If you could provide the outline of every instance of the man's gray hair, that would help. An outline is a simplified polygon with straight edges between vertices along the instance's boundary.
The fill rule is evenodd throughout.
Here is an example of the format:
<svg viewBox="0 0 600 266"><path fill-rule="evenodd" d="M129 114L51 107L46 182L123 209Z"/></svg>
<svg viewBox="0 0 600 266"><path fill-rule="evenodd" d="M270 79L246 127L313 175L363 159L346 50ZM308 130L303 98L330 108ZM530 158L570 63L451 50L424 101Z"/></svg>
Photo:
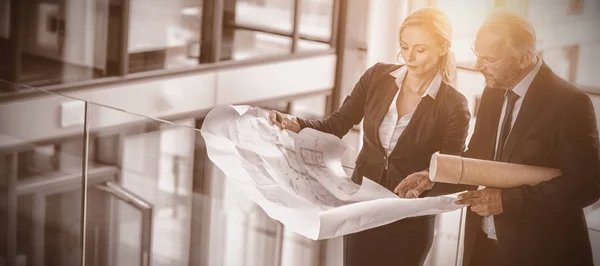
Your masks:
<svg viewBox="0 0 600 266"><path fill-rule="evenodd" d="M536 55L536 34L533 27L527 18L520 14L503 9L495 9L488 17L481 27L479 31L490 30L495 30L504 31L507 35L509 43L517 52L524 53L531 53L532 57Z"/></svg>

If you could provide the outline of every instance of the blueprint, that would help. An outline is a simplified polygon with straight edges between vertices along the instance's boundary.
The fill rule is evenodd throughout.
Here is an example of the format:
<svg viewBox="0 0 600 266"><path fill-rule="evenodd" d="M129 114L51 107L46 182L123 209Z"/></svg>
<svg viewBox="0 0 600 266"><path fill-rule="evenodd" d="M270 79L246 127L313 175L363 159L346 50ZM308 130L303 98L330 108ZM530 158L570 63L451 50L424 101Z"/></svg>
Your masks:
<svg viewBox="0 0 600 266"><path fill-rule="evenodd" d="M267 110L248 106L219 105L212 109L206 117L201 132L206 142L208 157L225 175L228 180L240 187L244 194L263 209L270 217L279 221L292 231L314 240L331 238L368 229L390 223L404 218L452 211L463 207L454 203L456 197L452 195L415 199L402 199L390 191L367 178L363 179L362 185L355 184L343 170L341 162L342 154L350 147L334 135L328 134L309 128L305 128L297 134L270 124Z"/></svg>

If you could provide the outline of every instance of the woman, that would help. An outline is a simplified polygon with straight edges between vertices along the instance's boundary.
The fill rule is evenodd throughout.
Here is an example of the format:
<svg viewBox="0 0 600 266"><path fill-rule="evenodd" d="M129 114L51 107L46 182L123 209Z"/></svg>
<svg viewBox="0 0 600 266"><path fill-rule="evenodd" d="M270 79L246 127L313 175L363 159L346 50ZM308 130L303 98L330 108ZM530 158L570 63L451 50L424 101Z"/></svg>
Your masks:
<svg viewBox="0 0 600 266"><path fill-rule="evenodd" d="M352 180L359 184L364 176L392 190L409 175L427 169L431 155L437 151L448 154L458 154L464 151L470 117L465 97L455 89L456 71L453 55L449 49L451 40L451 25L446 15L437 8L426 8L417 11L407 17L399 29L400 55L404 60L405 65L397 65L377 63L365 72L341 107L328 118L323 120L307 120L271 111L269 119L281 128L297 132L306 127L312 128L341 137L364 118L364 137L363 146L357 158ZM435 215L405 219L376 228L344 236L344 258L346 266L365 265L423 265L432 244ZM441 194L446 192L440 183L426 194ZM404 191L399 195L410 197Z"/></svg>

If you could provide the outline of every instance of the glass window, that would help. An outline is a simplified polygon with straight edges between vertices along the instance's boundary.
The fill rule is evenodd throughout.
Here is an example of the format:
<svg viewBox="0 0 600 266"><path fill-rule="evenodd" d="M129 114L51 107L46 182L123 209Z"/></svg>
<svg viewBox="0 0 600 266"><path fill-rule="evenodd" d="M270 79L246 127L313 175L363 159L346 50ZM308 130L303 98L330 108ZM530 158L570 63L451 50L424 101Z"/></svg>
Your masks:
<svg viewBox="0 0 600 266"><path fill-rule="evenodd" d="M88 1L68 0L57 1L41 0L20 1L0 0L0 62L0 79L12 82L19 82L35 87L47 86L155 70L184 68L196 66L201 62L212 63L212 50L205 47L213 41L208 29L213 14L204 9L204 0L131 0L125 1L93 0ZM333 0L321 1L312 0L303 1L298 11L298 22L299 40L293 48L295 0L222 0L223 12L223 26L220 40L214 40L221 45L216 61L229 60L243 60L248 58L290 54L294 51L329 50L333 20ZM24 30L11 38L10 30L14 22L23 24L13 26ZM12 88L1 86L0 90L11 92Z"/></svg>
<svg viewBox="0 0 600 266"><path fill-rule="evenodd" d="M129 56L129 73L141 72L150 70L165 69L197 65L199 62L202 13L203 0L130 0L130 24L128 52Z"/></svg>
<svg viewBox="0 0 600 266"><path fill-rule="evenodd" d="M326 50L331 48L331 44L327 42L308 40L299 39L298 42L298 50L301 51L307 51L322 50Z"/></svg>
<svg viewBox="0 0 600 266"><path fill-rule="evenodd" d="M300 34L297 47L299 51L303 51L326 50L331 48L332 32L332 28L334 16L333 9L333 0L303 0L300 9L300 15L298 29Z"/></svg>
<svg viewBox="0 0 600 266"><path fill-rule="evenodd" d="M3 126L0 126L0 135L2 139L0 146L0 217L0 234L3 238L0 242L0 265L61 265L70 266L79 265L82 252L80 247L81 211L81 197L83 146L83 124L67 123L59 118L48 124L41 122L42 118L34 112L21 112L17 117L7 109L8 105L3 105L3 110L0 114ZM48 94L47 99L51 102L72 102L75 100ZM91 171L88 176L89 184L95 180ZM35 129L28 123L20 121L36 121ZM68 129L59 127L64 124ZM70 115L77 116L76 111Z"/></svg>
<svg viewBox="0 0 600 266"><path fill-rule="evenodd" d="M76 0L52 1L32 0L19 3L17 9L24 9L19 13L23 17L12 20L23 23L18 27L23 30L21 38L21 46L16 48L20 55L16 61L12 61L14 70L20 65L20 74L17 79L26 84L34 86L40 86L94 79L118 74L118 58L120 38L120 25L122 17L122 4L100 0L82 1Z"/></svg>
<svg viewBox="0 0 600 266"><path fill-rule="evenodd" d="M294 6L292 0L277 1L259 0L226 0L224 7L224 18L220 60L241 60L258 57L286 54L291 53L293 24L293 11Z"/></svg>
<svg viewBox="0 0 600 266"><path fill-rule="evenodd" d="M231 53L227 57L223 57L222 60L241 60L263 56L289 54L291 51L292 38L263 32L250 30L237 29L232 32L233 36L233 43Z"/></svg>
<svg viewBox="0 0 600 266"><path fill-rule="evenodd" d="M225 5L226 12L231 12L235 13L235 19L234 24L250 28L264 29L265 28L274 30L280 32L291 34L293 27L293 22L294 0L279 0L275 1L271 0L236 0L233 5ZM234 2L234 1L225 1L228 2Z"/></svg>
<svg viewBox="0 0 600 266"><path fill-rule="evenodd" d="M258 57L288 54L292 53L292 49L294 25L294 0L288 0L273 1L269 0L226 0L224 7L224 19L220 60L241 60ZM333 1L316 1L302 1L302 5L299 10L299 20L298 24L299 36L296 51L319 50L325 50L331 48L330 44L333 8Z"/></svg>
<svg viewBox="0 0 600 266"><path fill-rule="evenodd" d="M60 145L47 145L45 146L37 147L31 150L20 152L18 156L18 175L20 179L26 179L30 177L37 177L41 175L54 172L59 171L60 157L61 157L60 150Z"/></svg>
<svg viewBox="0 0 600 266"><path fill-rule="evenodd" d="M302 2L299 29L301 36L316 37L316 38L328 41L331 37L331 31L333 15L333 0L329 0L325 1L321 0L303 0Z"/></svg>

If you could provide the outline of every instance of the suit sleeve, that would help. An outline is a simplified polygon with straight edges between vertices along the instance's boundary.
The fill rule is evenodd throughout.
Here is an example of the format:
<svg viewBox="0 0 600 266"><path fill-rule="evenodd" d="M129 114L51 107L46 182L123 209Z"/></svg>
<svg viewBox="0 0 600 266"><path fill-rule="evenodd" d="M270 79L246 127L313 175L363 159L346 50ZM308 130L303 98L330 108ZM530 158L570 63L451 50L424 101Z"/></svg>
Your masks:
<svg viewBox="0 0 600 266"><path fill-rule="evenodd" d="M445 133L440 151L441 154L460 155L465 151L465 144L468 133L471 115L468 109L468 104L466 98L460 94L460 101L451 112L448 119ZM436 183L432 189L425 195L429 196L449 194L461 191L467 190L469 186L441 183Z"/></svg>
<svg viewBox="0 0 600 266"><path fill-rule="evenodd" d="M446 133L443 138L443 142L439 153L454 155L459 155L465 151L465 144L468 133L470 119L471 117L466 99L461 95L460 99L460 103L456 104L456 106L450 115L447 122Z"/></svg>
<svg viewBox="0 0 600 266"><path fill-rule="evenodd" d="M598 143L598 136L595 113L591 101L587 95L581 93L575 95L561 111L560 128L556 140L557 147L554 155L561 171L562 175L551 180L534 186L523 186L502 190L503 215L507 215L511 217L528 218L541 217L550 213L560 213L566 211L583 208L592 204L600 198L600 167Z"/></svg>
<svg viewBox="0 0 600 266"><path fill-rule="evenodd" d="M355 85L352 92L344 101L340 109L335 112L326 119L310 120L298 118L301 128L309 127L318 130L322 132L329 133L341 138L355 125L359 123L363 118L368 88L379 64L375 64L366 71Z"/></svg>

